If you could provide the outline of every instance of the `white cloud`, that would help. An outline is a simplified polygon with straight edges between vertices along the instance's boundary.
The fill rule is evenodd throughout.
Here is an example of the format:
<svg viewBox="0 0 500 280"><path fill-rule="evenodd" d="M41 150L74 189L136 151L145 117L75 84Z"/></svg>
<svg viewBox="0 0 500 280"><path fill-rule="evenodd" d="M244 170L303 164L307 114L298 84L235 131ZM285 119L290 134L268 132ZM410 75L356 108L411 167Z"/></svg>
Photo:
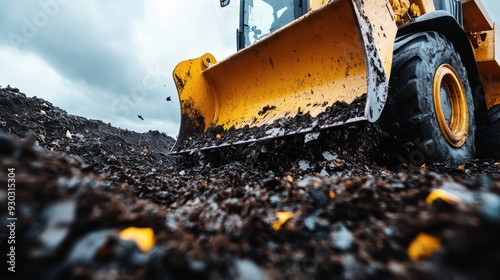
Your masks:
<svg viewBox="0 0 500 280"><path fill-rule="evenodd" d="M48 65L36 54L27 52L23 52L7 46L0 47L0 59L2 67L0 67L0 85L5 86L9 84L14 87L23 85L22 90L32 95L48 97L48 101L54 102L58 97L57 92L60 85L64 83L64 78Z"/></svg>

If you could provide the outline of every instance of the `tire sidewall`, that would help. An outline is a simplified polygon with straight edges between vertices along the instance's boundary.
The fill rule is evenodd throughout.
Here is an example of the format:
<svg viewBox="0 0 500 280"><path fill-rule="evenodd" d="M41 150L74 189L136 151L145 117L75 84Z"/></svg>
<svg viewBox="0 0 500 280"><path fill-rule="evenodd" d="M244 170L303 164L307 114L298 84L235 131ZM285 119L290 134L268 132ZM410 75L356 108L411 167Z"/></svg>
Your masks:
<svg viewBox="0 0 500 280"><path fill-rule="evenodd" d="M474 107L471 88L467 78L467 72L461 61L459 56L449 41L442 35L433 32L428 35L434 37L431 44L422 44L418 51L421 58L424 58L421 63L416 72L419 82L417 83L418 93L418 105L421 111L429 115L429 117L424 119L421 125L421 132L424 140L432 140L433 145L426 146L425 154L431 162L444 162L457 165L465 163L472 159L475 151L474 139L475 141ZM460 147L454 147L447 142L438 124L434 102L433 87L436 70L443 64L449 64L455 69L462 83L466 97L468 112L468 129L465 143Z"/></svg>

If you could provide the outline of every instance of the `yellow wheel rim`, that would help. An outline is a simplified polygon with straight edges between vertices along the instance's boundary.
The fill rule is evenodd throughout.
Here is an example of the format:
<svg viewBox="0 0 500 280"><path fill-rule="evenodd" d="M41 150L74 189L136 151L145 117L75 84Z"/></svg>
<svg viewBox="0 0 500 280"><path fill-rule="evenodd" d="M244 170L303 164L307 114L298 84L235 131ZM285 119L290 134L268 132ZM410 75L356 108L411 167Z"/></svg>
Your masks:
<svg viewBox="0 0 500 280"><path fill-rule="evenodd" d="M468 130L468 108L464 89L460 78L451 65L447 64L442 64L437 70L434 77L433 90L433 96L436 115L440 129L447 142L454 147L460 147L465 143Z"/></svg>

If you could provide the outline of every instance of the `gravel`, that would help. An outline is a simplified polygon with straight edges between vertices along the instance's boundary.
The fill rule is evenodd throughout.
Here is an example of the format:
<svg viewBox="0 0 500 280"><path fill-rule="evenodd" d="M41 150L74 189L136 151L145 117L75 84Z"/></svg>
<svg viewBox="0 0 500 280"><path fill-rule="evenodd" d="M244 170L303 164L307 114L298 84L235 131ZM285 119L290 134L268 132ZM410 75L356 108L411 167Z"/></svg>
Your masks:
<svg viewBox="0 0 500 280"><path fill-rule="evenodd" d="M476 160L459 167L439 164L416 167L392 160L391 143L379 126L371 124L356 124L322 134L316 140L271 145L267 148L249 147L257 155L250 160L239 151L199 154L186 158L170 156L168 152L176 141L167 135L154 131L142 134L116 128L101 122L70 115L43 99L27 97L15 88L0 90L0 201L6 206L8 169L15 168L16 199L15 260L16 278L24 279L316 279L500 279L500 164L492 160ZM121 238L119 232L128 227L151 228L154 233L154 245L145 253L135 242ZM424 256L413 258L408 250L421 233L437 238L439 246ZM1 207L0 218L5 225L9 214L6 207ZM2 249L2 264L7 265L6 249ZM445 194L431 201L428 195L432 193ZM8 227L2 226L0 236L8 236Z"/></svg>

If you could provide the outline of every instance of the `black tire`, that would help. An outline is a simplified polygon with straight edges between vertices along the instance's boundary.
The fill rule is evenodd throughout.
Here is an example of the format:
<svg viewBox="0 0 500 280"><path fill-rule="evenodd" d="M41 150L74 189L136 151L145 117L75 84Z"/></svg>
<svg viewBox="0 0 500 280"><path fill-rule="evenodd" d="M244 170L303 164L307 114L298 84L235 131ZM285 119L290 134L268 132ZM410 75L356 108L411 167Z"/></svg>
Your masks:
<svg viewBox="0 0 500 280"><path fill-rule="evenodd" d="M484 128L478 129L478 133L476 142L477 154L477 158L500 160L500 105L496 105L489 109L490 120L490 124Z"/></svg>
<svg viewBox="0 0 500 280"><path fill-rule="evenodd" d="M393 60L393 65L390 83L388 106L392 122L396 122L398 128L397 133L399 138L403 140L404 146L400 159L419 166L425 163L444 163L452 165L461 165L473 159L475 151L475 135L474 108L471 90L467 77L467 72L461 61L460 56L449 41L441 34L434 32L420 32L405 35L396 39Z"/></svg>

